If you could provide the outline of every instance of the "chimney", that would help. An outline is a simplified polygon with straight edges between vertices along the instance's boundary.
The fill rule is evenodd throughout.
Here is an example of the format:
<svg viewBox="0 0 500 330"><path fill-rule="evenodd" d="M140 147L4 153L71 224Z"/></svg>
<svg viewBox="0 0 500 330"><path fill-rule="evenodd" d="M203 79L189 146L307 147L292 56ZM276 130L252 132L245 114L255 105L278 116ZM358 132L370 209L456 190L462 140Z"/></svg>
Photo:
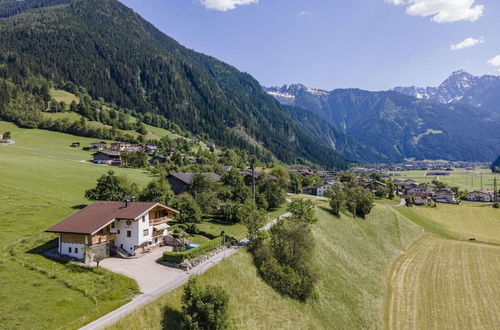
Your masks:
<svg viewBox="0 0 500 330"><path fill-rule="evenodd" d="M135 197L133 196L127 196L124 201L125 203L125 208L128 207L128 203L132 201Z"/></svg>

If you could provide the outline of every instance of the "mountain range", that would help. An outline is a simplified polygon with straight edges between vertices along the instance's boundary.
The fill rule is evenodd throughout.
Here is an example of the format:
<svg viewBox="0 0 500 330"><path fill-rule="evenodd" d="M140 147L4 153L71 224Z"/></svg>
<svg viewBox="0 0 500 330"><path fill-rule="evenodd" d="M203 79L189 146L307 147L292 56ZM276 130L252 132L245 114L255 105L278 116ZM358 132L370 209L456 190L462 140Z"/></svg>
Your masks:
<svg viewBox="0 0 500 330"><path fill-rule="evenodd" d="M5 109L19 112L30 120L43 110L36 106L13 105L12 95L2 94L9 84L18 86L31 99L40 99L32 82L40 78L56 87L71 84L84 89L91 96L143 115L161 116L187 130L224 146L242 149L266 161L277 159L288 164L302 163L333 168L346 168L351 162L370 163L400 161L407 158L492 161L499 153L500 138L499 78L494 76L475 77L462 71L456 72L440 86L435 88L399 87L391 91L373 92L356 89L340 89L331 91L309 88L299 84L264 89L252 76L214 58L186 48L160 31L133 11L116 0L0 0L0 117Z"/></svg>
<svg viewBox="0 0 500 330"><path fill-rule="evenodd" d="M492 161L500 151L500 102L495 101L500 97L500 78L495 76L475 77L463 71L456 71L443 84L436 88L399 87L389 91L374 92L357 89L337 89L332 91L310 88L300 84L266 88L264 89L285 106L299 108L313 113L334 129L345 134L369 150L373 150L379 161L400 161L407 158L460 160L467 161ZM292 116L297 117L297 109L291 112ZM303 122L303 126L311 125Z"/></svg>
<svg viewBox="0 0 500 330"><path fill-rule="evenodd" d="M459 104L485 108L500 114L500 76L486 75L478 77L461 70L453 73L442 84L437 87L397 87L392 90L421 99L447 104Z"/></svg>

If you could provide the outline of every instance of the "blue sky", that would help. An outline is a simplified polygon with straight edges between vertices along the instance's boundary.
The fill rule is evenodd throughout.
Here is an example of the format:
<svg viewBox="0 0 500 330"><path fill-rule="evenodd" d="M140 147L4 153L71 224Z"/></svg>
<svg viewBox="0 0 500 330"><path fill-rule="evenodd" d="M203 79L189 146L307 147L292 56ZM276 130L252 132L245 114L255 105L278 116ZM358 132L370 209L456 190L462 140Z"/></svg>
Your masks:
<svg viewBox="0 0 500 330"><path fill-rule="evenodd" d="M371 90L383 90L402 85L435 86L444 80L452 71L463 69L477 75L500 73L500 49L500 1L496 0L120 0L164 32L189 48L214 56L252 75L264 85L270 86L294 83L302 83L310 87L327 89L356 87ZM451 49L452 44L456 46L471 37L456 50Z"/></svg>

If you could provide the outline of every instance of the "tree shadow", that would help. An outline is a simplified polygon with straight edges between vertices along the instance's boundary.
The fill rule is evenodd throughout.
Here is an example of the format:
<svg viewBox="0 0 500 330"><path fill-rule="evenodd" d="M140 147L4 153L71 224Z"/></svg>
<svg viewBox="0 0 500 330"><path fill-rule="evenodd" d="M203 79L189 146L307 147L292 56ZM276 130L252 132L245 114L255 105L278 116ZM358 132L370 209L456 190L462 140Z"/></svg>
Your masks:
<svg viewBox="0 0 500 330"><path fill-rule="evenodd" d="M75 205L71 207L72 209L79 210L84 208L88 205L84 204L79 204L81 205Z"/></svg>
<svg viewBox="0 0 500 330"><path fill-rule="evenodd" d="M319 206L319 207L321 210L326 212L330 214L335 217L340 219L341 217L340 213L339 215L335 215L331 209L323 206Z"/></svg>
<svg viewBox="0 0 500 330"><path fill-rule="evenodd" d="M182 313L167 306L164 309L162 321L162 329L167 330L180 329L181 327L182 317Z"/></svg>

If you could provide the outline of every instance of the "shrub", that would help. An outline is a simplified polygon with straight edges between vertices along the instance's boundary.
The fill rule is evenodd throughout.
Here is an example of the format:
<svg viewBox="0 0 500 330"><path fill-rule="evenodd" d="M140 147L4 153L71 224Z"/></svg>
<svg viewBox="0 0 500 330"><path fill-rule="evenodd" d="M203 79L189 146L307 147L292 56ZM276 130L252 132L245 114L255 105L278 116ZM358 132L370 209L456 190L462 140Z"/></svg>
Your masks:
<svg viewBox="0 0 500 330"><path fill-rule="evenodd" d="M498 203L494 203L493 206L493 208L499 209L500 207L500 203L496 202Z"/></svg>
<svg viewBox="0 0 500 330"><path fill-rule="evenodd" d="M181 252L173 252L167 251L163 253L162 261L175 263L180 264L186 259L192 259L202 255L211 251L223 245L224 243L224 237L220 236L205 243L193 249Z"/></svg>
<svg viewBox="0 0 500 330"><path fill-rule="evenodd" d="M228 308L229 302L229 298L223 287L213 286L200 287L196 277L192 277L185 288L182 300L183 304L182 309L182 316L181 329L191 330L200 329L233 329L234 327L229 318Z"/></svg>

